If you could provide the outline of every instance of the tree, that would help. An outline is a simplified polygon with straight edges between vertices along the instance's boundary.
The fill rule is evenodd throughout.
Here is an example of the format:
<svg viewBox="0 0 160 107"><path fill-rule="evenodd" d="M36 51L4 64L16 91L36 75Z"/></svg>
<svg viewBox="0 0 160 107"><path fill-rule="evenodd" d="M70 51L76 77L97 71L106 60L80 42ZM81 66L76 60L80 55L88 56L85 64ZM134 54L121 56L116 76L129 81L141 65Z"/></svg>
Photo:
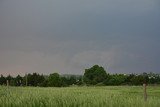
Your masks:
<svg viewBox="0 0 160 107"><path fill-rule="evenodd" d="M22 78L19 74L15 79L15 86L21 86L22 84Z"/></svg>
<svg viewBox="0 0 160 107"><path fill-rule="evenodd" d="M27 82L29 86L42 86L44 81L45 81L45 79L43 75L40 75L36 73L32 73L34 74L28 74L27 77ZM24 83L26 80L24 76L24 78Z"/></svg>
<svg viewBox="0 0 160 107"><path fill-rule="evenodd" d="M38 84L36 85L41 86L43 86L45 82L48 82L44 79L46 78L42 75L39 75L38 78Z"/></svg>
<svg viewBox="0 0 160 107"><path fill-rule="evenodd" d="M6 84L6 78L2 75L1 74L0 81L0 85L2 85Z"/></svg>
<svg viewBox="0 0 160 107"><path fill-rule="evenodd" d="M69 86L69 83L67 78L65 77L61 77L62 86L64 87Z"/></svg>
<svg viewBox="0 0 160 107"><path fill-rule="evenodd" d="M104 82L104 84L109 85L122 85L127 83L125 83L126 79L126 76L122 74L116 74L107 76L108 77Z"/></svg>
<svg viewBox="0 0 160 107"><path fill-rule="evenodd" d="M103 67L97 66L99 65L94 65L94 66L90 68L85 70L84 77L84 82L87 84L95 85L96 84L104 81L105 80L107 75L106 72Z"/></svg>
<svg viewBox="0 0 160 107"><path fill-rule="evenodd" d="M13 85L13 77L10 75L9 74L6 78L6 83L8 80L9 84L9 85Z"/></svg>
<svg viewBox="0 0 160 107"><path fill-rule="evenodd" d="M76 77L75 76L71 76L68 81L69 85L77 84L76 83Z"/></svg>
<svg viewBox="0 0 160 107"><path fill-rule="evenodd" d="M52 87L58 87L62 86L62 82L59 74L57 73L52 73L54 74L50 74L48 80L48 85Z"/></svg>
<svg viewBox="0 0 160 107"><path fill-rule="evenodd" d="M138 75L134 76L131 80L132 85L142 85L144 83L144 79L143 75Z"/></svg>
<svg viewBox="0 0 160 107"><path fill-rule="evenodd" d="M143 77L143 83L147 84L149 82L149 78L147 73L144 72L142 75Z"/></svg>

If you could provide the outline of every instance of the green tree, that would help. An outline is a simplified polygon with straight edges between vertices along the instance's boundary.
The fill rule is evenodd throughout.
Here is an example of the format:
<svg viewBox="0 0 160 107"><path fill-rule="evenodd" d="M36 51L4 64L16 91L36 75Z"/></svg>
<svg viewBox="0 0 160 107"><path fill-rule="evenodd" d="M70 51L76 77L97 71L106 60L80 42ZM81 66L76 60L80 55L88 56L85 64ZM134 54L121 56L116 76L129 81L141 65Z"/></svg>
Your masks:
<svg viewBox="0 0 160 107"><path fill-rule="evenodd" d="M84 77L84 82L87 84L95 85L96 84L102 82L106 79L107 74L103 67L96 65L94 65L94 66L90 68L85 70Z"/></svg>
<svg viewBox="0 0 160 107"><path fill-rule="evenodd" d="M126 79L127 77L123 74L116 74L107 76L108 77L104 82L104 84L109 85L121 85L125 84Z"/></svg>
<svg viewBox="0 0 160 107"><path fill-rule="evenodd" d="M6 83L6 78L2 75L1 74L0 81L0 85L5 85Z"/></svg>
<svg viewBox="0 0 160 107"><path fill-rule="evenodd" d="M69 86L69 82L68 78L64 77L61 77L62 86L65 87Z"/></svg>
<svg viewBox="0 0 160 107"><path fill-rule="evenodd" d="M138 75L134 76L131 80L132 85L142 85L144 83L144 79L143 75Z"/></svg>
<svg viewBox="0 0 160 107"><path fill-rule="evenodd" d="M43 75L36 74L38 73L35 73L31 74L27 74L27 80L29 86L40 86L44 84L42 83L46 80L45 79ZM24 81L26 81L25 79L24 77Z"/></svg>
<svg viewBox="0 0 160 107"><path fill-rule="evenodd" d="M59 74L57 73L52 73L54 74L50 74L48 80L48 85L52 87L58 87L62 86L62 82Z"/></svg>
<svg viewBox="0 0 160 107"><path fill-rule="evenodd" d="M77 84L76 83L76 77L75 76L71 76L68 81L69 85Z"/></svg>
<svg viewBox="0 0 160 107"><path fill-rule="evenodd" d="M21 86L22 84L22 78L19 74L15 79L15 86Z"/></svg>
<svg viewBox="0 0 160 107"><path fill-rule="evenodd" d="M9 74L6 78L6 81L10 82L9 83L9 85L13 85L13 77L10 75Z"/></svg>

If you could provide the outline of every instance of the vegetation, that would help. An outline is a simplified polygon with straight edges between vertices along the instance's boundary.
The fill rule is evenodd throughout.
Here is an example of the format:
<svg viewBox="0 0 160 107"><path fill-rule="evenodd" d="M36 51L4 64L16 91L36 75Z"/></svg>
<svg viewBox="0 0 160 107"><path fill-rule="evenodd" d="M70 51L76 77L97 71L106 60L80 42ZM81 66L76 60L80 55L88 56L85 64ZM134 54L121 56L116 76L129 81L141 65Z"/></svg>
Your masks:
<svg viewBox="0 0 160 107"><path fill-rule="evenodd" d="M157 86L147 87L148 94L148 98L147 101L144 101L143 94L143 88L139 86L115 86L95 87L73 87L55 88L47 87L49 88L33 87L12 87L6 88L8 87L1 86L0 89L0 107L159 107L160 103L160 87Z"/></svg>
<svg viewBox="0 0 160 107"><path fill-rule="evenodd" d="M7 85L7 80L10 86L32 86L51 87L64 87L74 85L91 85L102 86L107 85L105 86L126 85L142 85L143 83L154 84L160 84L160 75L158 74L151 73L133 74L111 74L107 73L103 67L96 65L94 65L94 66L88 69L86 69L84 75L60 75L57 73L50 74L49 76L40 75L36 73L30 74L28 74L23 77L22 77L19 75L16 77L9 76L5 77L2 75L1 74L0 81L0 85Z"/></svg>
<svg viewBox="0 0 160 107"><path fill-rule="evenodd" d="M1 74L0 81L0 107L159 107L160 103L160 86L157 84L160 84L160 75L152 73L146 74L148 73L136 74L111 74L107 73L103 67L96 65L95 64L92 68L86 69L84 75L60 75L57 73L53 73L48 76L35 73L31 74L28 74L23 77L19 75L15 77L9 76L5 77ZM147 101L144 100L143 95L143 90L142 86L134 86L137 85L142 85L143 83L154 84L158 85L147 85L147 92L148 96ZM6 87L7 83L9 83L9 87ZM22 87L27 85L29 87ZM102 87L96 87L100 85ZM87 85L91 87L87 87ZM48 88L41 88L46 87ZM62 87L64 88L57 88Z"/></svg>
<svg viewBox="0 0 160 107"><path fill-rule="evenodd" d="M89 69L86 69L84 75L84 82L87 84L95 85L96 84L102 82L106 79L107 74L103 67L100 67L97 65L94 66Z"/></svg>

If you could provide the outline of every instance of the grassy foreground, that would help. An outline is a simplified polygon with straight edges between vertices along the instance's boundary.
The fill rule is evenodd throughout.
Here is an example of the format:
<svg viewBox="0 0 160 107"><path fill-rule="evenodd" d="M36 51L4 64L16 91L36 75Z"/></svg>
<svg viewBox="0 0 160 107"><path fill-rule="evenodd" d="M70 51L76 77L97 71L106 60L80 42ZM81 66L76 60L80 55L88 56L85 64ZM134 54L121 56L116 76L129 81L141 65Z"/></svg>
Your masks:
<svg viewBox="0 0 160 107"><path fill-rule="evenodd" d="M76 87L56 88L50 88L30 87L8 87L10 88L0 86L0 107L160 107L160 86L156 86L148 87L147 86L148 98L147 102L144 101L143 96L143 87L120 86L116 86L112 87L111 86L103 87Z"/></svg>

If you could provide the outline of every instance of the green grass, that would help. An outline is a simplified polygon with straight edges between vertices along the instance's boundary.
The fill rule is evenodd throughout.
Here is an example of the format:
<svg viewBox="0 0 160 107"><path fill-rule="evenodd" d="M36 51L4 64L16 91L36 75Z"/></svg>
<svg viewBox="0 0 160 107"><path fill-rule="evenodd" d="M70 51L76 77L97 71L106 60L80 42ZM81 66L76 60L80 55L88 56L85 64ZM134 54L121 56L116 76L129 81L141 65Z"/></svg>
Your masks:
<svg viewBox="0 0 160 107"><path fill-rule="evenodd" d="M8 87L10 88L0 86L0 107L160 107L160 86L154 87L156 86L147 87L148 96L148 100L145 102L143 98L143 87L137 86L139 87L131 86L118 86L98 87L76 87L56 88L50 88L30 87Z"/></svg>

